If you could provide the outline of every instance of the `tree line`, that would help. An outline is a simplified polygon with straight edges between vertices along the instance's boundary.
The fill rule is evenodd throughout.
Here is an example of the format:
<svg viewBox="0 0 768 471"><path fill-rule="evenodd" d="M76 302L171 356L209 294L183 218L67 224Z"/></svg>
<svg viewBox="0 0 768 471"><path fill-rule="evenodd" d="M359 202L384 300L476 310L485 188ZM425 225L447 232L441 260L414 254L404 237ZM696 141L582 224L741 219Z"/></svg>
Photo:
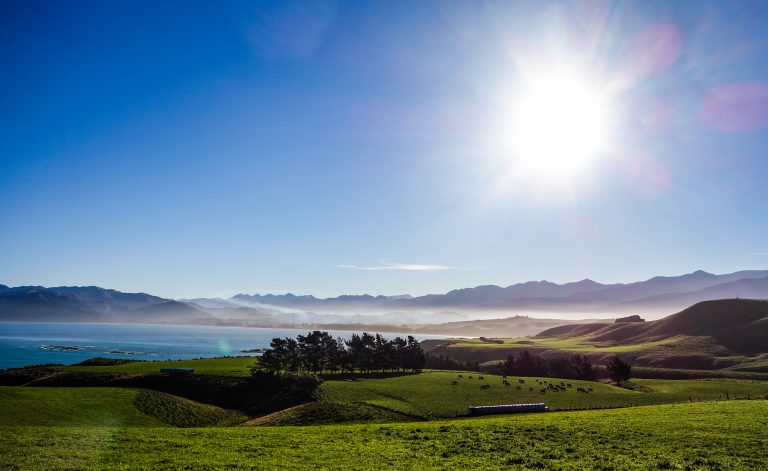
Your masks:
<svg viewBox="0 0 768 471"><path fill-rule="evenodd" d="M378 333L372 334L365 332L361 334L353 334L349 339L335 338L325 331L313 331L305 335L300 335L295 338L273 338L268 349L264 351L260 358L260 368L272 373L355 373L418 371L425 367L426 356L418 341L412 335L406 338L396 337L390 340Z"/></svg>
<svg viewBox="0 0 768 471"><path fill-rule="evenodd" d="M593 381L597 379L597 365L588 357L584 355L560 356L548 358L533 354L525 350L516 355L509 355L506 360L497 367L499 374L517 376L537 376L576 379ZM605 367L610 378L617 382L630 379L631 365L614 356Z"/></svg>

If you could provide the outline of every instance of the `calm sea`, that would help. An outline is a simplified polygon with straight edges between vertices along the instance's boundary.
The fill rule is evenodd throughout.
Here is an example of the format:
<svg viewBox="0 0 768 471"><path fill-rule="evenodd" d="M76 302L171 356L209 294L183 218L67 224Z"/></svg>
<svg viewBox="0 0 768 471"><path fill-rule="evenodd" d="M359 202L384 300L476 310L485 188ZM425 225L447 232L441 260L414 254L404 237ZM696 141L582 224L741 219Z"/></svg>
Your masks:
<svg viewBox="0 0 768 471"><path fill-rule="evenodd" d="M307 329L276 329L268 328L127 324L45 323L0 322L0 369L47 363L73 364L93 357L123 358L149 360L181 359L230 355L242 355L241 350L268 347L272 337L294 337L300 334L306 334ZM328 331L335 337L349 338L353 331ZM439 338L439 336L415 335L416 339ZM382 334L389 338L399 334Z"/></svg>

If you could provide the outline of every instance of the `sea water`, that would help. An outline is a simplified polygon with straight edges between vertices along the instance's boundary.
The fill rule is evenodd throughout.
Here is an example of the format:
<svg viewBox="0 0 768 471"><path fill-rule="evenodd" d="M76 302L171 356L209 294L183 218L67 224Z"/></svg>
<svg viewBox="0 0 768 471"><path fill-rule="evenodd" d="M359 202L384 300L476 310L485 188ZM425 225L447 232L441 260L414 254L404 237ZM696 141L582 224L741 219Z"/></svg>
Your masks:
<svg viewBox="0 0 768 471"><path fill-rule="evenodd" d="M307 333L308 329L290 329L141 324L49 323L0 322L0 369L47 363L72 364L94 357L119 358L146 360L183 359L235 355L245 355L244 350L268 347L273 337L293 337ZM328 331L335 337L349 338L353 331ZM417 339L440 338L439 336L414 335ZM388 338L399 335L404 337L409 334L382 334Z"/></svg>

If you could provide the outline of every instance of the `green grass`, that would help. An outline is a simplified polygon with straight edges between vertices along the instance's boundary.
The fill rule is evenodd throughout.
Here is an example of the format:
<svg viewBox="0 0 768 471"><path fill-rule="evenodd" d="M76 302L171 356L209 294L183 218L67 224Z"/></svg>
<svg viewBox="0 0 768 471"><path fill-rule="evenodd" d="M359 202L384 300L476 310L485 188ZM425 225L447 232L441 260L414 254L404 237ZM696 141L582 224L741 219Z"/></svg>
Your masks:
<svg viewBox="0 0 768 471"><path fill-rule="evenodd" d="M420 418L393 411L365 403L333 403L326 401L317 401L296 406L248 421L242 425L255 426L281 426L365 423L381 423L404 422L420 420Z"/></svg>
<svg viewBox="0 0 768 471"><path fill-rule="evenodd" d="M729 369L736 371L745 372L768 373L768 360L763 360L761 361L756 361L745 363L741 365L735 366Z"/></svg>
<svg viewBox="0 0 768 471"><path fill-rule="evenodd" d="M61 426L167 426L165 422L153 416L140 411L134 403L139 394L139 390L116 388L40 388L0 387L0 425Z"/></svg>
<svg viewBox="0 0 768 471"><path fill-rule="evenodd" d="M449 348L473 348L506 349L514 348L529 349L557 350L572 353L618 353L639 352L681 342L689 341L690 337L681 336L668 338L662 340L632 344L618 345L608 342L596 342L591 340L586 336L569 338L547 337L532 337L510 338L498 339L504 343L488 343L475 338L452 340Z"/></svg>
<svg viewBox="0 0 768 471"><path fill-rule="evenodd" d="M64 371L75 371L109 373L157 373L162 368L194 368L196 374L228 376L249 376L251 372L249 368L255 364L257 360L255 357L241 356L237 357L205 358L198 359L143 362L132 362L111 366L73 366L63 367Z"/></svg>
<svg viewBox="0 0 768 471"><path fill-rule="evenodd" d="M173 425L183 427L239 424L247 419L244 415L159 392L146 390L119 388L72 388L0 387L0 425L55 426L124 427L128 426L153 427Z"/></svg>
<svg viewBox="0 0 768 471"><path fill-rule="evenodd" d="M135 408L147 414L160 419L164 422L179 427L190 427L221 426L232 425L244 422L248 417L239 412L231 411L214 406L200 403L183 398L160 392L149 390L140 390L134 401Z"/></svg>
<svg viewBox="0 0 768 471"><path fill-rule="evenodd" d="M711 379L699 380L634 380L646 393L593 382L539 378L543 381L571 383L572 387L563 392L547 391L544 395L538 391L543 387L533 378L525 378L525 384L520 384L517 377L508 377L513 386L504 387L500 376L482 375L485 379L480 381L477 374L463 373L464 378L458 378L459 373L428 371L420 374L401 376L384 379L360 379L354 382L340 381L325 381L321 387L321 394L331 403L366 403L404 413L430 418L450 418L465 414L468 406L512 403L545 402L552 410L602 408L693 401L704 401L731 398L768 397L768 382ZM593 392L586 394L577 392L578 387L593 388ZM491 385L489 389L480 389L483 384Z"/></svg>
<svg viewBox="0 0 768 471"><path fill-rule="evenodd" d="M295 427L246 427L194 429L158 428L0 427L0 468L19 469L344 469L618 469L768 469L767 401L731 401L727 402L682 404L597 411L568 412L420 423Z"/></svg>

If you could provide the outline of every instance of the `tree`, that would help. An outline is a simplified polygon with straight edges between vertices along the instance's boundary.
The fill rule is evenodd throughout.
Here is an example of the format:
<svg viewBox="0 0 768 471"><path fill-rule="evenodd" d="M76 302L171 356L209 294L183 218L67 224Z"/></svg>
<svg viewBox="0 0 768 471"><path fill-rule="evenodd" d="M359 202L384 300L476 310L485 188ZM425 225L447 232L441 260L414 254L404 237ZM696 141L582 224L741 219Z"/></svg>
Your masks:
<svg viewBox="0 0 768 471"><path fill-rule="evenodd" d="M572 357L571 368L575 379L588 380L593 381L597 379L597 374L595 370L594 363L587 357L583 355L575 355Z"/></svg>
<svg viewBox="0 0 768 471"><path fill-rule="evenodd" d="M402 366L405 369L409 369L415 372L422 369L426 363L426 355L419 343L414 337L409 335L407 338L404 359Z"/></svg>
<svg viewBox="0 0 768 471"><path fill-rule="evenodd" d="M347 340L333 338L327 331L313 331L305 335L300 335L295 338L274 338L261 357L258 370L273 373L331 372L338 371L354 373L356 370L365 373L376 371L398 371L408 369L415 371L422 369L426 362L426 356L418 341L410 335L406 340L399 337L389 340L379 334L374 335L364 332L360 335L354 334Z"/></svg>
<svg viewBox="0 0 768 471"><path fill-rule="evenodd" d="M631 372L631 364L627 363L622 360L617 356L615 356L608 362L607 367L608 373L610 378L617 383L621 381L625 381L629 380Z"/></svg>

